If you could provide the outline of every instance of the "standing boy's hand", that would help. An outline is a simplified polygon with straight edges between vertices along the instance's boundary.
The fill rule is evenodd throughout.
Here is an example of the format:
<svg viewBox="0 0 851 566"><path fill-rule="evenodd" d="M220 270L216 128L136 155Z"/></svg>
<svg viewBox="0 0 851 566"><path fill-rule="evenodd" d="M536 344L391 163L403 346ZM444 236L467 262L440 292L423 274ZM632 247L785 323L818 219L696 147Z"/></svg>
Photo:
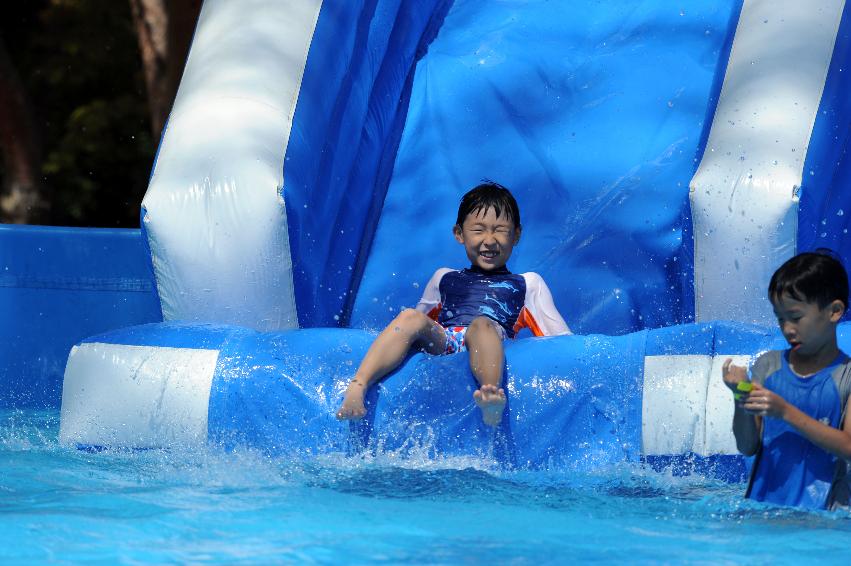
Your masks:
<svg viewBox="0 0 851 566"><path fill-rule="evenodd" d="M747 372L746 368L734 365L732 358L727 358L722 365L722 375L725 385L736 394L738 385L740 382L747 381Z"/></svg>
<svg viewBox="0 0 851 566"><path fill-rule="evenodd" d="M759 416L766 416L783 419L788 404L784 398L767 389L758 383L754 383L752 391L742 401L742 406L748 413Z"/></svg>
<svg viewBox="0 0 851 566"><path fill-rule="evenodd" d="M753 456L759 447L761 430L761 419L757 418L755 414L745 408L749 396L744 389L739 389L739 383L751 385L748 380L747 369L739 366L733 365L732 358L727 358L722 365L722 377L725 384L734 394L736 408L734 413L733 428L737 449L746 456ZM756 383L752 386L756 389Z"/></svg>

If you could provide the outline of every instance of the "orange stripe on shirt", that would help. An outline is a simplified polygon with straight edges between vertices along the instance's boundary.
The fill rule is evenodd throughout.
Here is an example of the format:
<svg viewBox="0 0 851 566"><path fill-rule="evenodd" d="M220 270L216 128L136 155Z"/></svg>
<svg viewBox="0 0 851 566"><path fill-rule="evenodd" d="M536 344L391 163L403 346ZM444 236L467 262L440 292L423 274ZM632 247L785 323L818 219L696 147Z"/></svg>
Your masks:
<svg viewBox="0 0 851 566"><path fill-rule="evenodd" d="M520 314L513 328L515 334L524 328L529 328L534 336L543 336L545 335L540 328L537 322L534 318L529 310L524 306L521 310Z"/></svg>

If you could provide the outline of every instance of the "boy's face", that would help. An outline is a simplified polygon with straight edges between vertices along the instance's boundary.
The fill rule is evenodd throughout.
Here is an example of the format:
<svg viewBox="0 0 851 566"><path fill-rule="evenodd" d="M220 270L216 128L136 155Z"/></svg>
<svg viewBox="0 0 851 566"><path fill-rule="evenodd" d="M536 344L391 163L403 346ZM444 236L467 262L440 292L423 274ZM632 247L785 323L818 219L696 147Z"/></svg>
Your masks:
<svg viewBox="0 0 851 566"><path fill-rule="evenodd" d="M520 240L520 230L505 213L498 217L493 207L468 214L461 225L456 225L453 230L456 240L464 246L468 258L473 265L487 271L501 268L506 264L512 253L514 245Z"/></svg>
<svg viewBox="0 0 851 566"><path fill-rule="evenodd" d="M827 345L832 344L835 339L835 328L844 313L844 305L837 299L821 309L816 302L799 301L785 293L772 299L775 314L782 332L796 357L808 357L816 355Z"/></svg>

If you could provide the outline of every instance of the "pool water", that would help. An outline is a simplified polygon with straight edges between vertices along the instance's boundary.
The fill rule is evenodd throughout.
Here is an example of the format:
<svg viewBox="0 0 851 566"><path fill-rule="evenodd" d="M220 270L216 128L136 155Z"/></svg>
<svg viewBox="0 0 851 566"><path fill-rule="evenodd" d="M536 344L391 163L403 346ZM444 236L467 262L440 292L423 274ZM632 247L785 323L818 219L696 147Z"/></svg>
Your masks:
<svg viewBox="0 0 851 566"><path fill-rule="evenodd" d="M196 451L84 452L58 445L58 412L0 410L0 562L7 564L99 562L104 563L174 562L183 563L490 563L531 564L582 561L646 563L848 563L851 513L806 512L742 501L743 486L697 476L676 477L634 464L620 464L588 473L501 471L482 460L416 458L385 454L363 458L329 457L307 461L288 461L249 451L227 452L211 447Z"/></svg>

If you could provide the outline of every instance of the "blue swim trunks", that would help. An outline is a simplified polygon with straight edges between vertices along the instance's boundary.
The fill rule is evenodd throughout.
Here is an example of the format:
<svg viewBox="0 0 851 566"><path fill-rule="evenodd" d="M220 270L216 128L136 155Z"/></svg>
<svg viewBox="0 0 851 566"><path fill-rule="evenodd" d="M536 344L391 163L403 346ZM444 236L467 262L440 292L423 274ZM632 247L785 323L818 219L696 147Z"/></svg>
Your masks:
<svg viewBox="0 0 851 566"><path fill-rule="evenodd" d="M445 327L444 331L446 338L446 344L444 354L453 354L461 351L466 348L465 335L468 327L464 326L456 326L452 327Z"/></svg>
<svg viewBox="0 0 851 566"><path fill-rule="evenodd" d="M453 326L449 327L443 327L446 339L446 345L443 353L444 355L457 353L466 349L466 340L465 338L468 327L464 326ZM494 322L493 326L501 336L502 340L506 339L505 333L503 328Z"/></svg>

